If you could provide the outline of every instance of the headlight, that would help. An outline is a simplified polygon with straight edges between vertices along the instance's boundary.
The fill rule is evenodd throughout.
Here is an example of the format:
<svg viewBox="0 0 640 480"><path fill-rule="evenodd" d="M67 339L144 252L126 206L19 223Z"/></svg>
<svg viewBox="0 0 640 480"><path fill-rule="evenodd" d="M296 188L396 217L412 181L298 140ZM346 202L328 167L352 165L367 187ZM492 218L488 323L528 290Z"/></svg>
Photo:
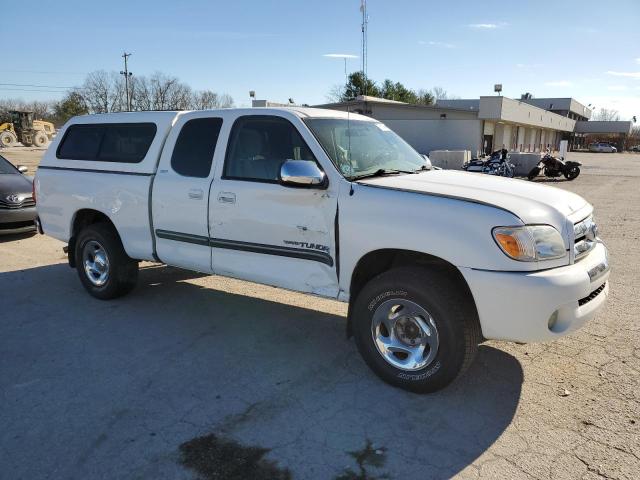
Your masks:
<svg viewBox="0 0 640 480"><path fill-rule="evenodd" d="M497 227L492 230L493 237L504 253L508 256L519 261L537 261L563 258L566 254L566 249L562 238L560 234L554 227L547 225L531 225L533 226L511 227Z"/></svg>

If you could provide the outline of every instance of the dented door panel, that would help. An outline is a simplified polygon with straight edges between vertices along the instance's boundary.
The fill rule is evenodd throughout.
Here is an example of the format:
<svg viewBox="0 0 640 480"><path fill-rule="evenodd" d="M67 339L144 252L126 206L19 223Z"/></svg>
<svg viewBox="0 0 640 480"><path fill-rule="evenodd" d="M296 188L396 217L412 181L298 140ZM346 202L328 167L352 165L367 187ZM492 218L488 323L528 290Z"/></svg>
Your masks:
<svg viewBox="0 0 640 480"><path fill-rule="evenodd" d="M211 192L209 220L213 252L213 269L215 273L324 296L336 297L338 290L337 284L334 228L337 205L337 195L330 190L292 188L273 183L224 180L215 181ZM219 200L222 192L232 193L236 196L234 202Z"/></svg>

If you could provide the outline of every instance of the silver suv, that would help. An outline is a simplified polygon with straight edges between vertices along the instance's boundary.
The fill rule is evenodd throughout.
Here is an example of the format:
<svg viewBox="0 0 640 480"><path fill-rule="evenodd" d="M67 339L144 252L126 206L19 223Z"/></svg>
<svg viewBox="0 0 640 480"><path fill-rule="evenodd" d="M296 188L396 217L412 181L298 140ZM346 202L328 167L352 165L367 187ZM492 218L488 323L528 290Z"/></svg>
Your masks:
<svg viewBox="0 0 640 480"><path fill-rule="evenodd" d="M602 153L617 153L617 148L614 146L604 142L594 142L596 143L591 143L589 146L589 151L591 152Z"/></svg>

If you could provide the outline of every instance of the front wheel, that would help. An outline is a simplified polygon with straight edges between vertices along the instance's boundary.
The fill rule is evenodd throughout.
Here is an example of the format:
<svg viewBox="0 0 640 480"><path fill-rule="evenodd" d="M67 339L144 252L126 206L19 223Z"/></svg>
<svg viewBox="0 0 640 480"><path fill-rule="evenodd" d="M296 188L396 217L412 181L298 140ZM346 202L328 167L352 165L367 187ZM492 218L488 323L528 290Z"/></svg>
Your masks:
<svg viewBox="0 0 640 480"><path fill-rule="evenodd" d="M44 132L40 131L37 131L33 137L33 145L37 147L41 147L45 146L48 140L47 136Z"/></svg>
<svg viewBox="0 0 640 480"><path fill-rule="evenodd" d="M128 257L114 228L106 223L98 223L90 225L81 231L76 240L75 255L75 262L79 277L84 287L92 296L104 300L116 298L130 292L136 285L138 274L138 262Z"/></svg>
<svg viewBox="0 0 640 480"><path fill-rule="evenodd" d="M14 146L17 142L17 137L10 131L6 130L0 133L0 146L6 147L10 147Z"/></svg>
<svg viewBox="0 0 640 480"><path fill-rule="evenodd" d="M567 180L572 180L576 178L577 178L580 173L580 168L577 166L573 166L568 169L568 170L564 172L564 175Z"/></svg>
<svg viewBox="0 0 640 480"><path fill-rule="evenodd" d="M540 173L541 172L541 168L537 166L530 171L527 177L530 181L537 177Z"/></svg>
<svg viewBox="0 0 640 480"><path fill-rule="evenodd" d="M446 274L440 274L414 267L402 267L385 272L372 279L360 292L353 305L353 330L357 346L366 363L383 380L400 388L419 393L433 392L443 388L452 382L471 364L481 340L480 330L475 310L464 295L459 293L460 286Z"/></svg>

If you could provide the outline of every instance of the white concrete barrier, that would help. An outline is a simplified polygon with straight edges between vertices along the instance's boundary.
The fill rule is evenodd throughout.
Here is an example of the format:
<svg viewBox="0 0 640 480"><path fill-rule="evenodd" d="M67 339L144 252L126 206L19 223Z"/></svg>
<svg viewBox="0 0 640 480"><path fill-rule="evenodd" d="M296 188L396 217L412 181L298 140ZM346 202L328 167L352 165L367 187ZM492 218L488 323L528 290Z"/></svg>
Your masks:
<svg viewBox="0 0 640 480"><path fill-rule="evenodd" d="M457 150L453 151L445 150L436 150L430 152L428 155L433 165L445 169L461 170L464 163L471 159L471 152L468 150Z"/></svg>
<svg viewBox="0 0 640 480"><path fill-rule="evenodd" d="M529 173L531 169L539 163L541 159L541 153L530 153L510 152L510 161L515 167L515 174L518 176L525 176Z"/></svg>

